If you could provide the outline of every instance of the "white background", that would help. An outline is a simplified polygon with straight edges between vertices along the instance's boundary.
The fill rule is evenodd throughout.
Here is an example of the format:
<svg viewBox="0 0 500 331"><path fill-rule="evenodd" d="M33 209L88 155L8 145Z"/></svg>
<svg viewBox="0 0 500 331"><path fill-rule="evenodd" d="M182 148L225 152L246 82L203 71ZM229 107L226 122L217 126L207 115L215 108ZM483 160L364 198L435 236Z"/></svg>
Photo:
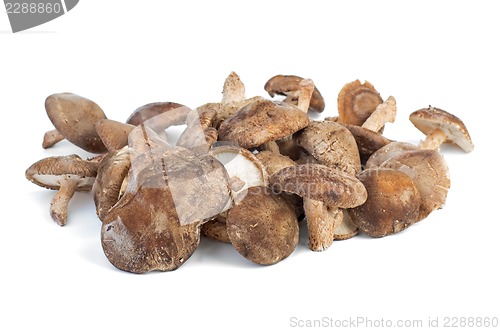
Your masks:
<svg viewBox="0 0 500 331"><path fill-rule="evenodd" d="M454 317L500 317L499 267L498 170L494 159L498 154L500 52L498 48L499 12L494 1L248 1L109 1L83 0L69 13L49 23L18 34L11 34L6 13L0 12L0 108L3 120L0 134L3 151L1 166L3 195L0 235L0 330L135 330L150 327L156 330L206 329L229 330L293 330L290 319L346 319L360 317L375 319L420 319ZM44 101L49 94L70 91L97 101L109 118L124 121L135 108L153 101L174 101L193 107L220 99L223 80L234 69L246 84L248 96L265 95L263 84L274 74L294 74L313 79L327 101L326 117L336 115L336 96L344 84L358 78L372 82L384 98L395 95L399 113L395 123L386 127L386 137L417 143L424 136L408 122L409 113L430 104L454 113L466 123L477 148L468 155L453 147L441 148L450 168L452 185L445 208L430 215L428 219L395 236L377 240L362 236L335 244L323 254L308 251L305 231L295 252L286 260L269 268L255 265L242 258L231 246L204 240L191 259L175 272L136 275L117 270L106 259L100 245L100 221L96 218L91 194L77 193L70 205L70 219L63 229L51 221L48 210L54 192L34 186L24 178L24 169L42 157L75 153L85 157L90 155L66 142L46 151L41 148L41 137L52 126L45 114Z"/></svg>

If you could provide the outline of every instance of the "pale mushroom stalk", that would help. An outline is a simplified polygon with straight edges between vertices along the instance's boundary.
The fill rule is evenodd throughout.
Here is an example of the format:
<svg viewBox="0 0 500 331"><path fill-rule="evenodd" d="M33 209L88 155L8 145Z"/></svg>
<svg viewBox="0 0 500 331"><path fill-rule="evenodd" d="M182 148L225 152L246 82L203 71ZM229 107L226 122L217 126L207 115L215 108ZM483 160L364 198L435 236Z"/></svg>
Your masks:
<svg viewBox="0 0 500 331"><path fill-rule="evenodd" d="M447 136L445 132L441 129L437 128L428 135L425 140L420 143L419 146L422 149L427 149L438 150L441 145L442 144L447 140Z"/></svg>
<svg viewBox="0 0 500 331"><path fill-rule="evenodd" d="M386 101L379 105L377 107L375 110L362 125L363 128L371 130L377 132L384 127L385 123L389 122L392 123L395 121L396 115L396 101L394 97L390 96Z"/></svg>
<svg viewBox="0 0 500 331"><path fill-rule="evenodd" d="M326 206L323 202L307 198L304 198L304 210L306 215L308 231L309 247L312 251L320 252L325 250L330 247L334 240L334 235L335 229L343 222L343 213L339 208L335 207L331 208Z"/></svg>
<svg viewBox="0 0 500 331"><path fill-rule="evenodd" d="M44 134L42 146L45 150L51 147L61 141L65 139L64 136L57 130L56 129L48 131Z"/></svg>
<svg viewBox="0 0 500 331"><path fill-rule="evenodd" d="M235 103L243 101L245 98L245 87L240 78L235 72L231 72L224 82L222 103Z"/></svg>
<svg viewBox="0 0 500 331"><path fill-rule="evenodd" d="M51 203L50 212L52 218L58 225L63 226L67 223L68 207L69 202L73 196L79 184L78 180L70 179L64 179L59 181L60 187L58 191L54 197Z"/></svg>
<svg viewBox="0 0 500 331"><path fill-rule="evenodd" d="M308 112L309 106L312 96L314 89L314 84L312 80L310 79L304 79L299 83L300 88L298 94L298 100L297 107L301 110L306 113Z"/></svg>

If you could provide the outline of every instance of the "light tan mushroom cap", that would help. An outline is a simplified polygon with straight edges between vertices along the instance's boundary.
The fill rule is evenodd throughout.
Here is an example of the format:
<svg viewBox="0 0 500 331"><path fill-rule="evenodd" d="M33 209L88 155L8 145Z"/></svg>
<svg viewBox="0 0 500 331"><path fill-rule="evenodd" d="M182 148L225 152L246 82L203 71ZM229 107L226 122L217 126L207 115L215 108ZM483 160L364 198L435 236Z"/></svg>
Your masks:
<svg viewBox="0 0 500 331"><path fill-rule="evenodd" d="M421 199L419 221L428 216L431 212L442 207L445 203L448 191L450 187L450 180L448 167L444 159L441 154L433 150L416 150L397 155L380 164L382 168L389 168L398 170L405 173L412 179L420 193Z"/></svg>
<svg viewBox="0 0 500 331"><path fill-rule="evenodd" d="M324 165L308 163L292 167L285 168L271 176L270 182L272 189L276 192L284 192L294 193L304 198L322 201L329 207L350 208L360 205L365 202L367 198L367 193L362 183L354 177L340 171L335 170Z"/></svg>
<svg viewBox="0 0 500 331"><path fill-rule="evenodd" d="M269 265L274 264L286 258L294 251L299 239L299 229L296 215L292 209L281 196L274 194L268 187L254 187L249 189L248 195L237 205L230 210L227 217L226 222L228 234L232 244L241 255L251 261L263 265Z"/></svg>
<svg viewBox="0 0 500 331"><path fill-rule="evenodd" d="M257 147L267 142L286 137L296 132L305 127L309 124L309 119L307 115L296 107L292 105L268 100L259 100L246 106L223 122L219 130L219 134L220 140L233 141L245 148Z"/></svg>
<svg viewBox="0 0 500 331"><path fill-rule="evenodd" d="M96 122L106 117L102 109L93 101L72 93L59 93L48 96L45 102L46 113L56 129L69 141L75 145L89 152L98 154L106 152L107 150L96 131L95 126Z"/></svg>
<svg viewBox="0 0 500 331"><path fill-rule="evenodd" d="M300 90L300 82L304 80L301 77L292 75L276 75L267 81L264 88L272 98L277 94L287 96L291 94ZM325 102L323 97L315 85L312 95L309 106L309 110L317 112L322 112L325 108Z"/></svg>
<svg viewBox="0 0 500 331"><path fill-rule="evenodd" d="M338 96L338 110L339 114L338 119L339 123L349 124L361 126L375 110L379 104L383 103L383 100L380 95L375 89L373 85L365 81L362 85L359 79L355 81L344 85Z"/></svg>
<svg viewBox="0 0 500 331"><path fill-rule="evenodd" d="M90 191L97 175L98 163L82 160L78 155L69 155L67 156L51 157L40 160L32 165L26 170L25 175L27 179L37 185L48 189L57 190L60 188L60 181L65 180L75 180L79 181L76 191Z"/></svg>
<svg viewBox="0 0 500 331"><path fill-rule="evenodd" d="M432 107L416 110L410 116L410 120L414 125L418 129L426 135L431 134L434 130L439 129L443 131L446 134L447 138L446 142L456 144L466 152L471 152L474 148L470 135L464 123L459 118L452 114L438 108Z"/></svg>
<svg viewBox="0 0 500 331"><path fill-rule="evenodd" d="M338 123L325 121L321 122L313 121L303 130L297 134L297 145L303 148L322 164L347 173L354 176L361 170L360 158L356 142L352 134L345 127Z"/></svg>

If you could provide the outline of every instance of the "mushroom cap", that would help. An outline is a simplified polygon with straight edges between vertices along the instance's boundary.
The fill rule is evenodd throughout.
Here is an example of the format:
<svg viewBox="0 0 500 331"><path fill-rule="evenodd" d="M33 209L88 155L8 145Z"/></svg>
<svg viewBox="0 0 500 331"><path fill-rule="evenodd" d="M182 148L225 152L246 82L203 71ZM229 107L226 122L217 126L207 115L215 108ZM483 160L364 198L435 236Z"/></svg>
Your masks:
<svg viewBox="0 0 500 331"><path fill-rule="evenodd" d="M49 157L38 161L32 165L26 170L25 175L27 179L37 185L48 189L57 190L60 188L60 181L69 179L78 181L78 185L75 191L90 191L97 175L97 171L98 167L97 163L83 160L77 155L73 155L53 157Z"/></svg>
<svg viewBox="0 0 500 331"><path fill-rule="evenodd" d="M342 208L343 218L342 222L335 227L334 232L334 240L346 240L351 238L355 236L359 233L359 229L358 228L352 221L347 210Z"/></svg>
<svg viewBox="0 0 500 331"><path fill-rule="evenodd" d="M273 141L290 135L305 127L309 124L309 119L307 115L296 107L292 105L281 102L275 102L268 100L257 100L241 109L222 123L219 130L219 136L221 140L225 140L237 142L241 146L245 148L257 147L269 141Z"/></svg>
<svg viewBox="0 0 500 331"><path fill-rule="evenodd" d="M402 154L409 151L419 150L418 146L408 143L393 141L382 147L374 152L368 159L365 166L367 168L379 167L382 163L391 158L397 155Z"/></svg>
<svg viewBox="0 0 500 331"><path fill-rule="evenodd" d="M343 124L351 133L353 135L357 145L360 156L361 162L363 164L365 164L370 156L376 151L380 149L391 142L391 140L376 132L355 125Z"/></svg>
<svg viewBox="0 0 500 331"><path fill-rule="evenodd" d="M280 95L288 96L300 90L300 86L299 85L303 78L293 75L276 75L267 81L264 88L272 98L277 94ZM322 112L325 108L325 101L317 87L315 85L312 95L309 106L309 110L317 112Z"/></svg>
<svg viewBox="0 0 500 331"><path fill-rule="evenodd" d="M108 151L112 152L120 149L128 145L128 137L130 133L135 127L135 126L129 124L125 124L117 121L106 119L100 119L95 125L96 130L101 140L106 147Z"/></svg>
<svg viewBox="0 0 500 331"><path fill-rule="evenodd" d="M356 142L352 134L345 127L338 123L325 121L321 122L313 121L303 130L297 134L297 145L303 148L321 163L325 165L347 173L354 176L361 170L360 158Z"/></svg>
<svg viewBox="0 0 500 331"><path fill-rule="evenodd" d="M380 95L375 89L373 85L366 81L362 85L359 79L350 83L344 85L338 96L338 110L339 114L338 118L338 122L346 124L361 126L366 120L375 110L379 104L383 103L383 100Z"/></svg>
<svg viewBox="0 0 500 331"><path fill-rule="evenodd" d="M246 196L240 203L229 210L226 220L227 231L232 244L241 255L247 259L258 264L265 265L269 265L274 264L286 258L294 251L299 239L299 229L297 219L293 210L280 195L276 195L268 187L252 187Z"/></svg>
<svg viewBox="0 0 500 331"><path fill-rule="evenodd" d="M410 120L414 125L418 129L426 135L431 134L434 130L439 129L443 131L446 134L447 138L446 142L451 143L455 143L467 153L473 150L474 146L468 131L464 123L459 118L452 114L441 109L429 106L429 108L420 109L410 114Z"/></svg>
<svg viewBox="0 0 500 331"><path fill-rule="evenodd" d="M264 168L264 166L258 158L248 150L236 146L226 145L210 148L209 155L221 162L228 173L230 185L232 182L234 187L231 187L232 195L235 203L237 204L247 194L247 190L251 187L258 186L263 186L267 185L268 175ZM234 183L239 183L240 185L234 186Z"/></svg>
<svg viewBox="0 0 500 331"><path fill-rule="evenodd" d="M297 165L293 160L286 156L276 153L269 151L261 151L254 156L261 161L270 177L271 176L278 171L285 168Z"/></svg>
<svg viewBox="0 0 500 331"><path fill-rule="evenodd" d="M365 202L367 197L367 193L362 183L356 178L345 173L320 164L308 163L282 169L269 178L272 189L276 192L283 192L294 193L304 198L322 201L329 207L350 208L360 205Z"/></svg>
<svg viewBox="0 0 500 331"><path fill-rule="evenodd" d="M433 150L415 150L394 156L381 164L381 168L389 168L398 170L408 175L414 182L421 196L421 200L419 220L421 220L428 216L433 211L442 207L445 203L448 191L450 187L450 180L448 167L444 159L441 154Z"/></svg>
<svg viewBox="0 0 500 331"><path fill-rule="evenodd" d="M409 176L402 172L397 170L381 168L373 168L362 171L357 178L363 183L368 193L368 198L364 204L348 210L352 223L364 232L373 237L381 237L399 232L405 229L419 220L420 198L419 192L414 182Z"/></svg>
<svg viewBox="0 0 500 331"><path fill-rule="evenodd" d="M200 223L193 223L186 225L180 225L175 202L167 184L158 187L157 183L165 180L162 173L152 169L147 169L137 177L130 181L125 194L109 212L104 219L101 230L101 241L104 252L109 261L119 269L135 273L142 273L154 270L168 271L177 269L189 258L198 246L200 238Z"/></svg>
<svg viewBox="0 0 500 331"><path fill-rule="evenodd" d="M98 154L108 151L96 131L95 126L96 122L106 117L102 109L93 101L72 93L59 93L48 96L45 102L46 113L56 129L69 141L75 145L89 152Z"/></svg>
<svg viewBox="0 0 500 331"><path fill-rule="evenodd" d="M144 124L156 131L163 130L173 125L180 125L184 124L187 116L191 109L181 104L170 102L158 102L147 104L136 109L129 117L125 123L137 126L140 124Z"/></svg>
<svg viewBox="0 0 500 331"><path fill-rule="evenodd" d="M109 210L118 202L121 197L123 185L128 175L131 166L131 162L128 145L121 149L107 154L104 159L100 162L95 182L92 189L94 201L96 208L96 212L99 218L103 221Z"/></svg>

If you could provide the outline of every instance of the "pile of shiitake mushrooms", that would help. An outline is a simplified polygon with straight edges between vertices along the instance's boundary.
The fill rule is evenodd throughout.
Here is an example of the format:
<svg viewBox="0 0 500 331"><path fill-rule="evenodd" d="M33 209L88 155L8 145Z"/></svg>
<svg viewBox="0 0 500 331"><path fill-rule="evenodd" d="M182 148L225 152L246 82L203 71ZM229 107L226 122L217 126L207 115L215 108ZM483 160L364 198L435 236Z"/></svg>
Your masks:
<svg viewBox="0 0 500 331"><path fill-rule="evenodd" d="M172 102L161 102L144 105L133 112L125 123L109 120L95 102L72 93L52 94L45 101L47 114L55 128L44 135L43 147L48 148L64 139L97 156L85 160L76 155L51 157L38 161L26 170L27 179L40 186L57 191L50 206L50 213L56 224L65 225L68 218L68 204L75 191L92 191L98 218L102 221L101 240L105 255L116 268L135 273L175 270L188 260L198 246L202 235L231 245L246 259L261 265L271 265L283 260L293 252L299 241L299 220L306 220L310 250L323 251L330 247L333 241L349 239L362 232L372 237L382 237L399 232L422 220L445 203L450 183L448 167L438 148L443 143L454 143L469 153L473 148L469 133L461 120L446 111L432 107L417 110L410 115L410 121L428 137L419 146L389 139L382 135L385 123L396 120L396 99L390 95L385 101L370 83L357 80L344 86L338 96L338 116L319 121L310 120L307 112L322 112L325 108L324 99L312 80L290 75L277 75L265 83L265 89L273 99L245 97L245 86L234 71L225 80L221 102L205 104L193 110L183 105ZM174 146L166 141L170 126L186 125Z"/></svg>

